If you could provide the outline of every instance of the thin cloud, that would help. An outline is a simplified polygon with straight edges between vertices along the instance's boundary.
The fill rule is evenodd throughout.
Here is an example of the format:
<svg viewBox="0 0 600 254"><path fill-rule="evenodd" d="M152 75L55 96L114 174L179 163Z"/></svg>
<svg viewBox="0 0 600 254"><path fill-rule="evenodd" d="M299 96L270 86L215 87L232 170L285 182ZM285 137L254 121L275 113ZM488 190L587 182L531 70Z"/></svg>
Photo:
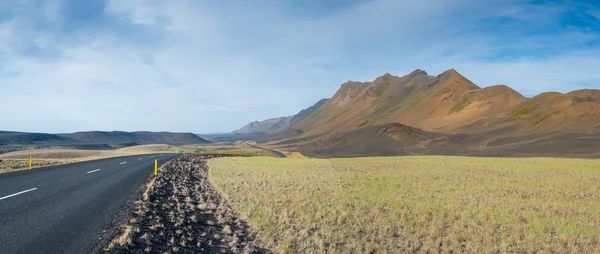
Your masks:
<svg viewBox="0 0 600 254"><path fill-rule="evenodd" d="M0 102L1 107L7 109L0 116L13 121L2 121L0 129L31 131L65 132L81 130L161 130L207 132L231 131L251 121L293 114L322 98L331 96L340 84L348 80L370 81L386 72L401 76L419 67L435 75L449 68L455 68L481 86L504 83L529 96L548 90L565 92L574 89L599 87L600 37L596 26L598 9L594 6L564 2L541 4L518 0L498 0L482 1L468 0L396 1L390 0L342 1L337 4L294 4L290 1L256 1L251 4L238 1L152 1L128 0L92 1L84 16L74 14L75 2L54 0L50 1L11 1L0 4L10 15L0 23L0 94L10 94ZM567 16L587 13L585 22L564 25Z"/></svg>

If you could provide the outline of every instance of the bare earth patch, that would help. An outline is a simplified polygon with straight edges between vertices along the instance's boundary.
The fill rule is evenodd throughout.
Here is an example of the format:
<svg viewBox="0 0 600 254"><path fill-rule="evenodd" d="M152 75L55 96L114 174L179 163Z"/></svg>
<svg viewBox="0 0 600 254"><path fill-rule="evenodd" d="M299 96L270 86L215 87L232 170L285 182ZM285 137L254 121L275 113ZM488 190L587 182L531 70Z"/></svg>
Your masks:
<svg viewBox="0 0 600 254"><path fill-rule="evenodd" d="M104 251L108 253L269 253L269 251L258 247L254 241L256 232L251 229L247 222L241 219L218 193L209 182L207 164L208 156L194 155L187 155L171 161L163 166L158 176L150 180L141 200L137 201L137 207L127 224L123 226L119 233Z"/></svg>

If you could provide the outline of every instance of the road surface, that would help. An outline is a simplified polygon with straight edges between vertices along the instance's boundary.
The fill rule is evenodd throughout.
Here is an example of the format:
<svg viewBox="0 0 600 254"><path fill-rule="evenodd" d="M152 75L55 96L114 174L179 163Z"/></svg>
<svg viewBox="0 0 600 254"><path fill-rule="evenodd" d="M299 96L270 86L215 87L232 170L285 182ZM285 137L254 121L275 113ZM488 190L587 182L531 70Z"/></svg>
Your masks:
<svg viewBox="0 0 600 254"><path fill-rule="evenodd" d="M277 157L282 158L286 158L285 154L276 150L264 147L253 145L248 143L244 143L247 145L254 148L264 150L271 152Z"/></svg>
<svg viewBox="0 0 600 254"><path fill-rule="evenodd" d="M107 159L8 173L0 175L0 253L88 253L93 250L101 234L111 223L121 208L126 204L128 196L133 193L146 181L153 171L155 158L161 164L180 155L174 154L148 154Z"/></svg>

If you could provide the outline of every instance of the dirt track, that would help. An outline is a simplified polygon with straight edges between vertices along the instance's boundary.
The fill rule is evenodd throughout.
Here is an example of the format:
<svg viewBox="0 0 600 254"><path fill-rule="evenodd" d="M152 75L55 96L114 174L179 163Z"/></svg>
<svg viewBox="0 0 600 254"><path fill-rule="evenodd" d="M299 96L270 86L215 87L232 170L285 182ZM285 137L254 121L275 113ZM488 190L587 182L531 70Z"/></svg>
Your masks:
<svg viewBox="0 0 600 254"><path fill-rule="evenodd" d="M121 230L106 250L107 253L269 253L270 251L256 246L254 242L254 233L246 222L237 217L236 213L226 203L215 190L208 180L207 156L193 155L183 156L164 165L161 169L159 176L150 180L149 187L138 202L136 210L127 224Z"/></svg>

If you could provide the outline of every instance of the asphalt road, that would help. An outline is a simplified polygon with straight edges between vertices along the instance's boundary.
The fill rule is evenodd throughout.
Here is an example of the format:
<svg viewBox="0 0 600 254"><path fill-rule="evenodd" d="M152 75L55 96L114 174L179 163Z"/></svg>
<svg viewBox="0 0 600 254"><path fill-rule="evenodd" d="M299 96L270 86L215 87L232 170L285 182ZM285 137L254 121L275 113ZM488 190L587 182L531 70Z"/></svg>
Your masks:
<svg viewBox="0 0 600 254"><path fill-rule="evenodd" d="M10 173L0 174L0 253L89 253L97 242L99 237L126 203L128 197L151 176L154 168L154 160L158 159L160 165L180 155L172 154L152 154L113 158Z"/></svg>
<svg viewBox="0 0 600 254"><path fill-rule="evenodd" d="M283 152L275 151L277 150L267 148L254 145L246 143L246 145L247 145L254 148L259 149L260 149L272 152L276 156L280 158L286 158L285 154L281 153Z"/></svg>

